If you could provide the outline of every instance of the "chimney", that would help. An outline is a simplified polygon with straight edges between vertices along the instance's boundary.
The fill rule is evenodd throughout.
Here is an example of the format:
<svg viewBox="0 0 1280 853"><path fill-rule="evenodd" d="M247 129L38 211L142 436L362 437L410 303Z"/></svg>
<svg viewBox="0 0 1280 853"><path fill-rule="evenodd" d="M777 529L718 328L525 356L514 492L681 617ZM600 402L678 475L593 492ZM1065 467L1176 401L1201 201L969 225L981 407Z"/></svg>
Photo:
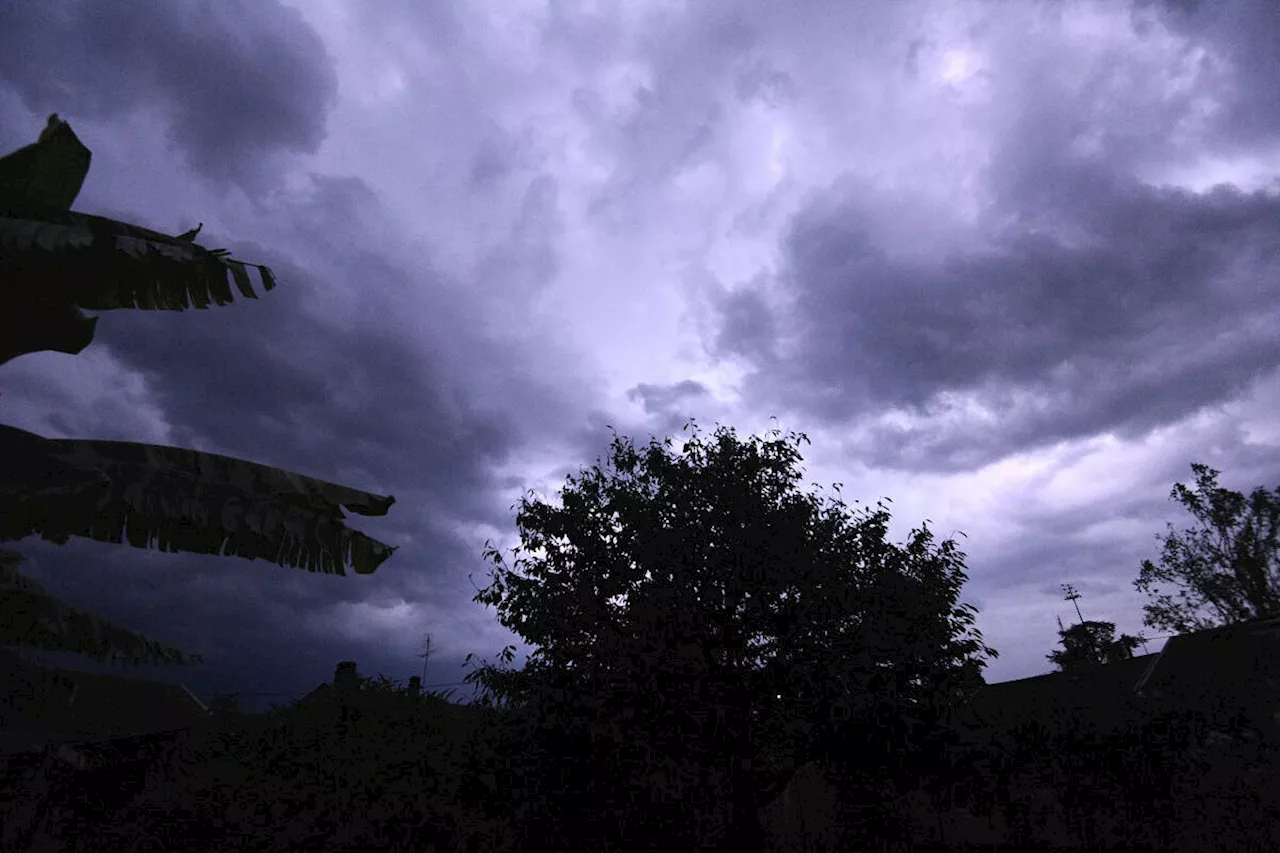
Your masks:
<svg viewBox="0 0 1280 853"><path fill-rule="evenodd" d="M421 676L410 676L408 688L409 695L414 698L417 698L421 696Z"/></svg>
<svg viewBox="0 0 1280 853"><path fill-rule="evenodd" d="M334 686L340 692L347 692L356 690L358 682L358 678L355 661L342 661L337 664L334 679Z"/></svg>

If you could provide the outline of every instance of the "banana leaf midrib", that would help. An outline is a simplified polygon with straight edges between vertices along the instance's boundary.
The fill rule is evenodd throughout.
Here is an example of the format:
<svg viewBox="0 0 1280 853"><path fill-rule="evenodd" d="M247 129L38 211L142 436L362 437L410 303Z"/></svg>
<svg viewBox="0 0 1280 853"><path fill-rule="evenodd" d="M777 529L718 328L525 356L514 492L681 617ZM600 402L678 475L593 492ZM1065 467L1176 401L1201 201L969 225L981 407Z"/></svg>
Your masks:
<svg viewBox="0 0 1280 853"><path fill-rule="evenodd" d="M53 208L45 208L35 212L28 209L14 210L0 200L0 221L19 222L24 221L37 222L48 225L82 228L88 228L91 234L108 233L112 236L127 236L168 245L188 248L217 257L213 252L200 246L193 241L108 217L71 210L64 211Z"/></svg>
<svg viewBox="0 0 1280 853"><path fill-rule="evenodd" d="M253 484L256 491L294 495L325 506L342 507L364 516L385 516L395 501L394 496L381 496L339 484L310 477L270 465L209 452L142 443L107 440L71 440L59 439L52 451L76 463L141 466L154 471L170 471L187 475L204 482L238 485L235 481L237 471L250 471L257 482Z"/></svg>
<svg viewBox="0 0 1280 853"><path fill-rule="evenodd" d="M58 456L77 467L91 468L129 466L155 471L167 471L184 474L204 483L215 483L252 488L257 492L296 495L314 503L343 508L364 516L385 516L395 501L394 496L382 496L289 471L266 464L205 451L136 442L94 439L51 439L0 423L0 442L36 442L41 452ZM242 472L250 472L251 478L239 476Z"/></svg>

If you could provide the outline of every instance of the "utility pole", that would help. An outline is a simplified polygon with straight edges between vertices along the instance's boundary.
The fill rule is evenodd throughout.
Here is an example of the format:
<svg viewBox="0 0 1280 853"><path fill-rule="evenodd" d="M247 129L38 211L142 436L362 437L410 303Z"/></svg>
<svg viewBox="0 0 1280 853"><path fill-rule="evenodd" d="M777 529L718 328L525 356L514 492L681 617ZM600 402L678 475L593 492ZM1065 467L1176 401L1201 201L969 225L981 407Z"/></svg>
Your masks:
<svg viewBox="0 0 1280 853"><path fill-rule="evenodd" d="M1063 599L1071 601L1074 605L1081 623L1084 623L1077 601L1080 595L1071 584L1063 584L1062 587L1065 594Z"/></svg>

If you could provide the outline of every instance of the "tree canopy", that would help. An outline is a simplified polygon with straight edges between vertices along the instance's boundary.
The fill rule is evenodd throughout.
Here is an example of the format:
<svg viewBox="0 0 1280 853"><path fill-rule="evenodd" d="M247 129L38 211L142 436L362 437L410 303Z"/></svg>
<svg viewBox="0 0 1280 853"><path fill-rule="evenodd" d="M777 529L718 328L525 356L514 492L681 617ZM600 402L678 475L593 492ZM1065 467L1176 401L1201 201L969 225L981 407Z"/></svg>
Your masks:
<svg viewBox="0 0 1280 853"><path fill-rule="evenodd" d="M1191 464L1196 480L1194 490L1181 483L1175 484L1170 495L1192 513L1199 525L1178 533L1170 523L1158 565L1144 559L1135 587L1148 595L1152 603L1144 607L1146 626L1183 633L1280 614L1280 486L1274 492L1258 487L1246 498L1243 494L1217 486L1219 472L1202 464ZM1177 589L1177 597L1157 590L1162 584Z"/></svg>
<svg viewBox="0 0 1280 853"><path fill-rule="evenodd" d="M1052 651L1047 657L1062 671L1102 664L1131 658L1135 649L1143 642L1143 638L1124 634L1117 640L1115 636L1115 623L1100 621L1084 621L1066 628L1059 628L1063 648Z"/></svg>
<svg viewBox="0 0 1280 853"><path fill-rule="evenodd" d="M914 531L904 546L886 541L889 512L882 504L852 516L843 502L800 492L799 444L808 438L792 433L741 441L732 428L721 427L705 442L695 428L679 454L669 438L641 450L615 434L608 463L569 477L556 505L529 494L521 500L516 522L521 538L512 566L490 545L491 583L475 600L497 608L499 621L536 648L520 671L486 665L468 677L496 699L558 720L561 731L580 729L599 767L633 767L626 775L639 783L650 802L661 798L653 786L672 785L687 792L716 778L716 800L732 803L739 841L751 834L755 810L777 792L790 770L807 759L864 752L906 753L891 727L930 719L980 685L984 656L996 656L973 627L975 608L957 602L965 576L963 555L949 539L936 547L926 525Z"/></svg>

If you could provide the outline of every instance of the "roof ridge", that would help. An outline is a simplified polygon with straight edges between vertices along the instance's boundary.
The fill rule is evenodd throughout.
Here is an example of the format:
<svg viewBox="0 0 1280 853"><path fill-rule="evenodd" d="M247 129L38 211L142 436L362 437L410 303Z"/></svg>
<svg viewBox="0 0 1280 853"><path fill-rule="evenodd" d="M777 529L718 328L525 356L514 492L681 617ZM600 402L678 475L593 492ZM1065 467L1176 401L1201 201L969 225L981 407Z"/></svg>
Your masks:
<svg viewBox="0 0 1280 853"><path fill-rule="evenodd" d="M102 678L114 680L162 686L168 688L180 688L196 698L183 682L173 682L138 676L96 672L76 669L24 659L19 656L18 660L22 665L47 671L52 674L75 677Z"/></svg>

